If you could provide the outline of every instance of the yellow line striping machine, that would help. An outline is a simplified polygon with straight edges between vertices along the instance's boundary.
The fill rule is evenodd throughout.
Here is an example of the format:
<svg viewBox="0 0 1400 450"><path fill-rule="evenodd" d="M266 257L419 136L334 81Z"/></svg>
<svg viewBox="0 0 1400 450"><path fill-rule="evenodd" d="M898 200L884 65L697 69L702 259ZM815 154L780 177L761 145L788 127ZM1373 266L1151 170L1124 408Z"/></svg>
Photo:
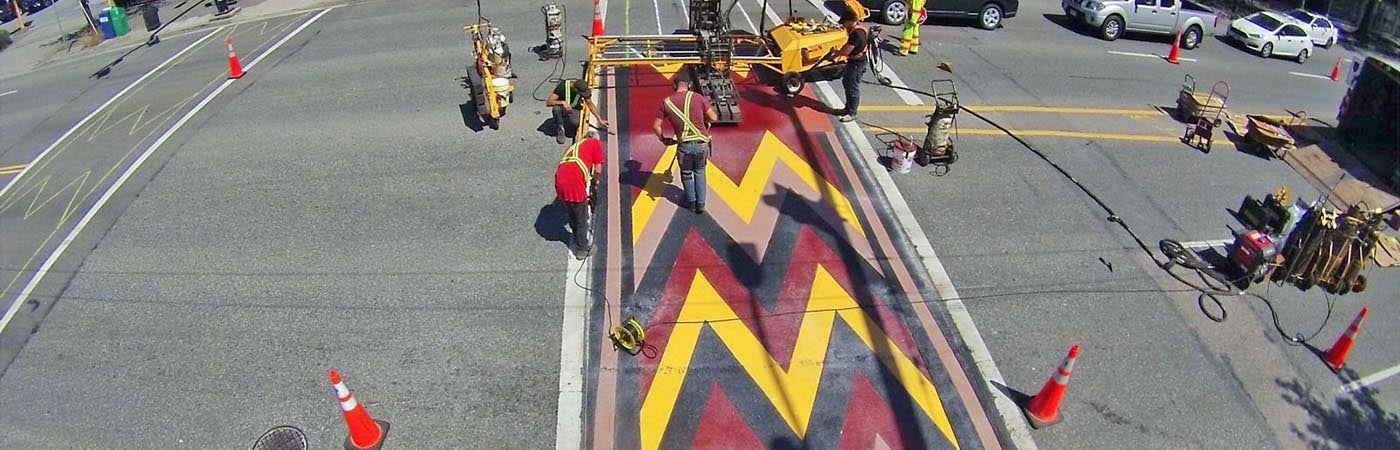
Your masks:
<svg viewBox="0 0 1400 450"><path fill-rule="evenodd" d="M728 17L737 0L724 10L721 0L689 0L688 32L668 35L615 35L593 36L589 38L588 58L584 66L584 76L592 86L598 70L608 67L646 65L658 66L681 65L685 67L698 90L710 100L719 117L717 124L737 125L742 118L731 72L735 69L744 70L756 65L776 73L774 85L781 93L796 94L806 81L835 79L847 61L836 52L846 44L847 34L838 24L825 19L807 19L794 16L768 30L763 37L730 29ZM879 75L879 49L871 48L869 60L881 84L889 84L888 78ZM869 13L857 0L845 0L845 4L859 17L868 17ZM879 33L878 27L872 27L871 36Z"/></svg>
<svg viewBox="0 0 1400 450"><path fill-rule="evenodd" d="M472 40L472 61L467 68L465 82L471 93L473 104L482 122L493 129L499 129L499 121L504 115L513 98L514 85L512 81L514 75L510 65L511 61L511 53L505 37L499 28L480 15L480 1L478 0L478 23L465 27Z"/></svg>

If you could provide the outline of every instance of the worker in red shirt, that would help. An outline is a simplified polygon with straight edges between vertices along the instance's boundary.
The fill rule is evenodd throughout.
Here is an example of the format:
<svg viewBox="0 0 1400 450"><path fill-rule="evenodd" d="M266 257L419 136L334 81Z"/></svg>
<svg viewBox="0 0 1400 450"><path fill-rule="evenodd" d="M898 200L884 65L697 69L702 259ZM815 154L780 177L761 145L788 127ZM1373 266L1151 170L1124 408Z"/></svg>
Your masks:
<svg viewBox="0 0 1400 450"><path fill-rule="evenodd" d="M704 212L706 189L705 169L711 146L709 124L717 120L717 113L706 97L689 90L690 81L678 74L673 81L674 92L664 100L657 112L653 124L654 133L664 145L677 145L677 157L679 161L683 188L685 192L685 202L682 206L699 215ZM670 123L674 137L666 137L662 129L663 120Z"/></svg>
<svg viewBox="0 0 1400 450"><path fill-rule="evenodd" d="M601 173L605 158L600 141L594 132L589 132L584 139L567 148L555 171L555 187L558 198L565 205L573 238L573 253L577 260L587 259L593 249L591 230L592 206L591 200L596 193L596 185Z"/></svg>

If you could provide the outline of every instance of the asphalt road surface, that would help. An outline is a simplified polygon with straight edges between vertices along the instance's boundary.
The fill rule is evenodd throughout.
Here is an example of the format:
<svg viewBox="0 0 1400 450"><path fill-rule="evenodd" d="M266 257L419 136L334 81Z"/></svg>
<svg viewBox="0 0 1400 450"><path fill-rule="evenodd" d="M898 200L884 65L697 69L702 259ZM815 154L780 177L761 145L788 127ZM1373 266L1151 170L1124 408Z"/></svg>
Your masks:
<svg viewBox="0 0 1400 450"><path fill-rule="evenodd" d="M762 445L797 444L811 415L810 446L1118 448L1388 448L1400 446L1396 365L1397 276L1374 268L1367 292L1333 298L1284 286L1262 286L1287 334L1317 335L1308 345L1325 350L1364 304L1371 310L1345 372L1334 376L1310 349L1281 338L1265 303L1226 298L1227 322L1204 318L1194 295L1158 270L1102 209L1035 155L968 113L959 114L958 161L941 177L920 166L906 175L884 169L889 132L920 135L931 100L867 83L860 123L840 124L821 112L841 105L839 83L812 83L791 103L746 96L755 122L720 135L762 143L765 129L800 156L774 165L773 180L726 192L715 172L741 187L755 163L718 154L711 170L711 212L703 222L669 205L676 193L641 176L666 156L646 128L654 86L616 82L598 98L618 126L605 191L614 200L652 198L658 221L638 227L637 206L605 205L601 253L582 266L569 256L549 177L561 150L545 132L549 114L538 102L555 76L576 76L585 42L570 38L566 63L539 61L525 49L544 40L538 4L484 2L484 14L504 29L515 52L516 100L498 130L471 128L460 78L470 58L464 26L478 14L459 2L370 0L192 29L131 55L104 79L86 77L110 60L86 57L0 80L0 167L26 165L22 172L0 171L0 307L8 310L0 328L0 448L223 448L250 445L263 430L283 423L305 429L315 449L339 445L346 433L325 372L335 367L374 417L392 422L387 448L702 447L708 441L743 447L748 428ZM1207 154L1175 142L1185 126L1167 114L1187 73L1205 90L1219 79L1229 82L1231 111L1280 115L1300 110L1330 124L1345 87L1324 78L1336 61L1359 57L1341 46L1319 51L1307 64L1257 58L1211 37L1177 66L1164 62L1168 40L1133 36L1107 43L1065 24L1057 2L1036 0L994 32L952 20L925 26L920 55L887 58L890 76L921 90L933 79L953 79L963 105L1018 133L1103 199L1151 247L1164 238L1195 241L1228 239L1240 199L1288 186L1302 199L1318 192L1283 163L1238 150L1223 139ZM725 309L667 310L666 303L694 295L699 277L718 295L831 291L858 303L905 304L873 308L864 320L840 313L828 337L793 337L823 316L805 312L801 321L721 325ZM694 360L665 352L634 357L608 347L601 331L627 314L698 317L710 325L657 324L656 344L693 339ZM1007 404L1037 391L1073 343L1083 346L1057 425L1032 432ZM686 25L682 1L612 1L603 3L608 33L664 34ZM626 382L668 370L677 401L648 404ZM739 0L729 19L742 30L786 16L753 0ZM736 275L672 276L637 253L672 259L674 267L731 267ZM227 83L224 38L232 36L249 75ZM588 32L592 11L569 3L567 37ZM800 360L798 347L830 337L829 353ZM802 382L800 362L838 375ZM825 5L794 0L794 13L814 18ZM750 303L778 312L800 295ZM773 219L770 239L743 222ZM781 367L768 385L747 369ZM719 202L755 205L747 220ZM851 276L888 289L861 293ZM1358 378L1370 386L1357 393L1340 389ZM782 272L810 271L805 280L784 281ZM833 403L846 399L868 405L855 412ZM812 396L772 393L799 387L814 389ZM744 240L792 244L744 248ZM936 386L933 398L906 387ZM766 350L774 362L742 356Z"/></svg>

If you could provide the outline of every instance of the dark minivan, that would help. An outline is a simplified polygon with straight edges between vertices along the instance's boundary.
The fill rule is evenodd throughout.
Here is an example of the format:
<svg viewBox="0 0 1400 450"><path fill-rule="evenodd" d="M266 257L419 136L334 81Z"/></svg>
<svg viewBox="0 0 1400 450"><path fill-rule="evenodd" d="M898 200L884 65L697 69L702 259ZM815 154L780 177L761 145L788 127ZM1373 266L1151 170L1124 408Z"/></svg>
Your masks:
<svg viewBox="0 0 1400 450"><path fill-rule="evenodd" d="M1002 19L1015 17L1019 6L1019 0L954 0L934 1L925 2L925 8L931 17L975 18L979 27L990 30L1001 26ZM909 0L861 0L862 4L876 12L884 23L890 25L902 25L910 13Z"/></svg>

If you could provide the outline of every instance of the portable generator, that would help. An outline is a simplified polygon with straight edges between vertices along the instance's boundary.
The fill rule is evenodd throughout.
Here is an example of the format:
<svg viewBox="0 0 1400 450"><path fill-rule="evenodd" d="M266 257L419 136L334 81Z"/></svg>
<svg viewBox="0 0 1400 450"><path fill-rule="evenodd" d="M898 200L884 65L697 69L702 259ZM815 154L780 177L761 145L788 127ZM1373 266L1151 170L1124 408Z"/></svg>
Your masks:
<svg viewBox="0 0 1400 450"><path fill-rule="evenodd" d="M1255 230L1250 230L1237 236L1229 253L1229 260L1231 264L1240 274L1240 285L1245 288L1252 282L1262 281L1269 268L1269 264L1277 257L1278 251L1272 239L1265 233Z"/></svg>

